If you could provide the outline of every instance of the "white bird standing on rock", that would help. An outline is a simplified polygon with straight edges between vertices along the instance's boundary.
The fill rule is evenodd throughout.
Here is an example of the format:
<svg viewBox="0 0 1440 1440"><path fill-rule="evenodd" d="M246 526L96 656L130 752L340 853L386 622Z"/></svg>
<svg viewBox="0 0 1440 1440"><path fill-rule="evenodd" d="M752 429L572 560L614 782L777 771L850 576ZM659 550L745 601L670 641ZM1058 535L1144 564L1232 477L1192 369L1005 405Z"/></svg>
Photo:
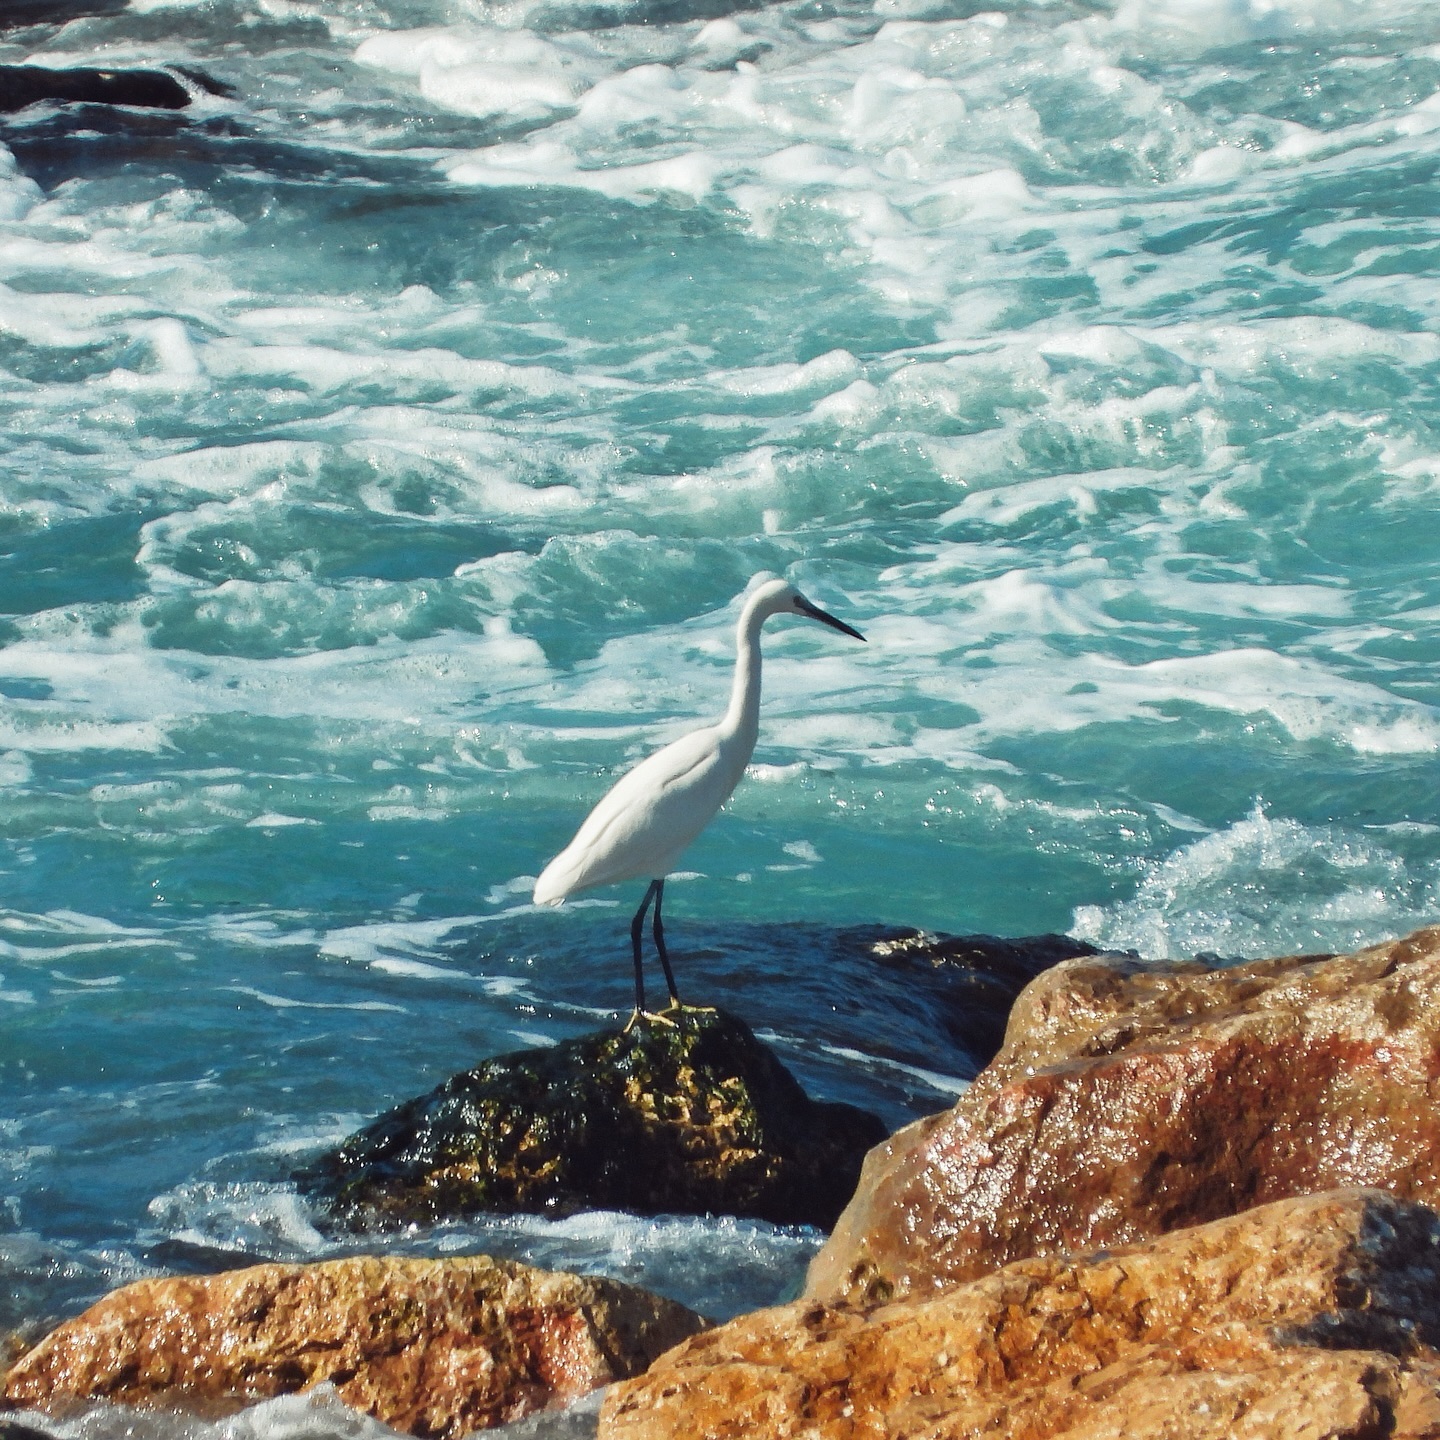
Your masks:
<svg viewBox="0 0 1440 1440"><path fill-rule="evenodd" d="M719 722L693 732L669 744L627 772L595 806L569 845L544 868L532 895L536 904L559 904L569 896L597 886L643 878L651 882L631 925L637 1003L630 1024L645 1012L641 938L646 912L654 899L653 936L666 979L672 1010L681 1006L663 938L661 910L665 878L736 787L752 755L758 735L761 673L760 632L765 620L783 613L812 618L863 642L860 632L814 605L786 580L770 579L753 587L745 601L737 624L737 659L729 707Z"/></svg>

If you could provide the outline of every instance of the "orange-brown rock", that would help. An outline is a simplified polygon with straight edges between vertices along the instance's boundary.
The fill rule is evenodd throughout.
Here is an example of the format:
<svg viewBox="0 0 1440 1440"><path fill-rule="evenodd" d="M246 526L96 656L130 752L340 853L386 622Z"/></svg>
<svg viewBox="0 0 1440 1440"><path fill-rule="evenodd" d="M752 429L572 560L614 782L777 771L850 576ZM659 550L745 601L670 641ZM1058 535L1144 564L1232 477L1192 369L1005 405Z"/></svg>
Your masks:
<svg viewBox="0 0 1440 1440"><path fill-rule="evenodd" d="M871 1152L855 1196L811 1268L806 1293L817 1299L867 1304L919 1294L977 1276L1024 1256L1079 1252L1136 1241L1288 1196L1354 1185L1376 1186L1431 1203L1440 1202L1440 928L1348 956L1270 959L1217 970L1199 963L1149 965L1115 956L1065 961L1030 984L1016 1001L1002 1051L951 1110L914 1123Z"/></svg>
<svg viewBox="0 0 1440 1440"><path fill-rule="evenodd" d="M1123 1437L1163 1437L1167 1440L1377 1440L1440 1437L1440 1216L1376 1191L1349 1190L1288 1200L1132 1247L1075 1260L1054 1256L1024 1260L943 1293L863 1310L804 1301L742 1317L688 1341L662 1358L644 1376L611 1389L603 1406L599 1440L979 1440L1119 1440Z"/></svg>
<svg viewBox="0 0 1440 1440"><path fill-rule="evenodd" d="M439 1259L358 1257L307 1265L270 1264L214 1275L146 1280L125 1286L53 1331L10 1370L3 1393L10 1404L61 1413L98 1398L146 1408L179 1408L213 1416L259 1400L331 1381L345 1401L396 1428L421 1436L454 1437L572 1400L600 1385L642 1371L658 1354L701 1328L703 1321L683 1307L619 1282L540 1270L484 1256Z"/></svg>

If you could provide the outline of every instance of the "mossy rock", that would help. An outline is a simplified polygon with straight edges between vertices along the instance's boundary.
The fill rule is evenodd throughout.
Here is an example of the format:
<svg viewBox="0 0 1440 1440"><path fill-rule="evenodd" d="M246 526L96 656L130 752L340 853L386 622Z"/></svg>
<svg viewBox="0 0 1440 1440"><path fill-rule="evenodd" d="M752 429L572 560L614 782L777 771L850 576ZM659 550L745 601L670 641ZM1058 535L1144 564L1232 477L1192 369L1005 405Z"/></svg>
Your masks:
<svg viewBox="0 0 1440 1440"><path fill-rule="evenodd" d="M296 1177L308 1192L327 1201L334 1223L351 1228L386 1228L488 1212L566 1214L582 1209L617 1209L640 1213L716 1213L830 1227L854 1190L864 1154L888 1135L879 1118L849 1105L813 1101L743 1021L722 1011L678 1011L673 1025L644 1021L627 1032L601 1031L559 1045L497 1057L388 1112Z"/></svg>

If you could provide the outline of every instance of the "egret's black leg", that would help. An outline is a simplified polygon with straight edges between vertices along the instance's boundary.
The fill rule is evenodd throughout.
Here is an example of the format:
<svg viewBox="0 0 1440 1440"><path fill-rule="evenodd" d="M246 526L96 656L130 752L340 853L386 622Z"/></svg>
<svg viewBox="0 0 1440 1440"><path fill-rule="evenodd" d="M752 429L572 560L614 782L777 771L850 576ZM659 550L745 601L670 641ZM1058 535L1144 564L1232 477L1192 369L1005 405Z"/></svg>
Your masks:
<svg viewBox="0 0 1440 1440"><path fill-rule="evenodd" d="M655 882L655 906L653 924L653 935L668 987L671 1007L679 1007L681 1003L665 946L661 914L664 880L660 879Z"/></svg>
<svg viewBox="0 0 1440 1440"><path fill-rule="evenodd" d="M652 899L656 895L660 882L652 880L633 919L631 928L635 975L635 989L636 995L635 1012L637 1016L645 1013L643 969L642 964L642 943L644 920Z"/></svg>

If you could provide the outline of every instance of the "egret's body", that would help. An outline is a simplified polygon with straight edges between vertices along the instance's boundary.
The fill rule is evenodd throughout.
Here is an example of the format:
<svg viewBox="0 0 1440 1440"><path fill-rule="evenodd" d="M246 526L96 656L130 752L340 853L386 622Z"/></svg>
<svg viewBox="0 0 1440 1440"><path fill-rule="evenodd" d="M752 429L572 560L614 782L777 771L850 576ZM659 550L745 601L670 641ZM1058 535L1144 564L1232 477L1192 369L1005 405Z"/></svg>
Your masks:
<svg viewBox="0 0 1440 1440"><path fill-rule="evenodd" d="M661 914L664 879L737 786L752 755L758 736L761 667L760 631L767 618L784 613L807 615L862 640L860 633L816 607L785 581L770 580L750 590L737 624L737 660L729 706L718 723L693 732L660 749L624 775L593 809L569 845L545 868L534 889L535 904L557 904L582 890L627 880L649 879L650 886L632 924L637 1014L644 1011L641 941L645 913L655 899L654 935L673 1004L680 1004L664 944Z"/></svg>

